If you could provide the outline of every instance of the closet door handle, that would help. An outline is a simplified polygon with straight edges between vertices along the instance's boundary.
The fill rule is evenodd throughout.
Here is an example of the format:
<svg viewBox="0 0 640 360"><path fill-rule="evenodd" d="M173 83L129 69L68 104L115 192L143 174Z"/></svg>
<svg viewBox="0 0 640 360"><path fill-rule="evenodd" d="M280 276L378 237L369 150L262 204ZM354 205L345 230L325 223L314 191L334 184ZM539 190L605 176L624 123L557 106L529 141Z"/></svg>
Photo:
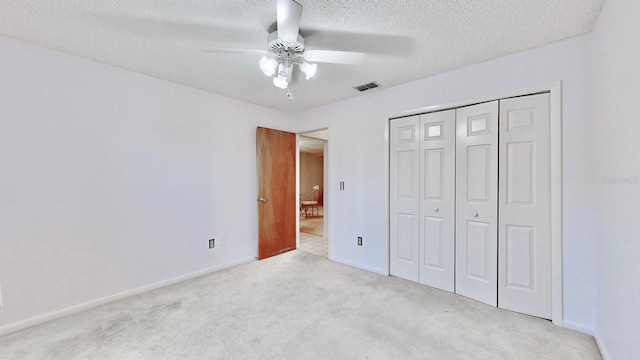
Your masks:
<svg viewBox="0 0 640 360"><path fill-rule="evenodd" d="M479 215L480 214L476 211L473 212L473 217L478 217Z"/></svg>
<svg viewBox="0 0 640 360"><path fill-rule="evenodd" d="M262 197L261 196L258 200L261 202L263 202L263 203L267 201L266 198Z"/></svg>
<svg viewBox="0 0 640 360"><path fill-rule="evenodd" d="M437 207L436 206L433 210L435 211L433 212L439 212L439 208Z"/></svg>

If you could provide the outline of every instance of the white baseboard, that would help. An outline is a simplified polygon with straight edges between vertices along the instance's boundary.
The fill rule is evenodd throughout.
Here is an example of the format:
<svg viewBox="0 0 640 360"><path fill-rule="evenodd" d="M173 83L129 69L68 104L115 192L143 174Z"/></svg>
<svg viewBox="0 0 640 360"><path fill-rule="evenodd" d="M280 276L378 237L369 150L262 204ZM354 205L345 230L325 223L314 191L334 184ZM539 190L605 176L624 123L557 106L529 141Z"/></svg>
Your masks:
<svg viewBox="0 0 640 360"><path fill-rule="evenodd" d="M371 272L385 276L389 275L385 273L384 269L375 268L365 265L353 262L349 260L333 256L330 256L329 259L330 260L347 265L353 267Z"/></svg>
<svg viewBox="0 0 640 360"><path fill-rule="evenodd" d="M604 343L599 335L597 331L594 327L587 326L583 324L565 320L562 321L562 326L566 328L584 333L593 336L597 346L599 350L603 360L611 360L612 358L609 353Z"/></svg>
<svg viewBox="0 0 640 360"><path fill-rule="evenodd" d="M255 256L252 256L239 259L226 263L169 279L158 282L122 292L68 307L41 315L0 327L0 336L4 335L55 319L92 308L111 302L129 297L194 278L222 270L237 265L255 260Z"/></svg>
<svg viewBox="0 0 640 360"><path fill-rule="evenodd" d="M566 328L584 333L595 337L596 332L594 327L585 325L586 324L578 323L566 320L563 320L561 326Z"/></svg>
<svg viewBox="0 0 640 360"><path fill-rule="evenodd" d="M601 356L603 360L611 360L613 359L610 355L605 344L602 340L596 330L596 334L594 336L597 346L600 352Z"/></svg>

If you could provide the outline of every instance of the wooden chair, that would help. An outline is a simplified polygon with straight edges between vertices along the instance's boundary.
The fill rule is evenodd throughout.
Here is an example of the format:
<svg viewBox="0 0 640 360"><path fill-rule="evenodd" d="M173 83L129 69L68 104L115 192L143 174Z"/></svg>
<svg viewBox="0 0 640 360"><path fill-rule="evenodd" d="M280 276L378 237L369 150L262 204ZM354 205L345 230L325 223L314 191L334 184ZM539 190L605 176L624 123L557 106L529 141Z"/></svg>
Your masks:
<svg viewBox="0 0 640 360"><path fill-rule="evenodd" d="M318 206L319 186L317 185L313 187L312 194L312 200L301 201L301 215L302 213L306 219L311 212L311 216L314 216L314 208L315 210L315 216L318 216Z"/></svg>

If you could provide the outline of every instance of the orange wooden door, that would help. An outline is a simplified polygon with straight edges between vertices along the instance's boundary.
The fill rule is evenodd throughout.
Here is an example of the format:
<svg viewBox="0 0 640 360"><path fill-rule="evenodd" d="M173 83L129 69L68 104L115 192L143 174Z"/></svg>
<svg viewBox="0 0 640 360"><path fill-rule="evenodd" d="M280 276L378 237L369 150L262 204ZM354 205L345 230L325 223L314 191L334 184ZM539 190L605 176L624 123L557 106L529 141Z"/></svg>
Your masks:
<svg viewBox="0 0 640 360"><path fill-rule="evenodd" d="M296 208L295 193L296 179L295 168L296 138L295 134L276 130L257 127L257 164L258 186L258 230L259 244L258 259L264 259L296 248L296 217L298 213Z"/></svg>

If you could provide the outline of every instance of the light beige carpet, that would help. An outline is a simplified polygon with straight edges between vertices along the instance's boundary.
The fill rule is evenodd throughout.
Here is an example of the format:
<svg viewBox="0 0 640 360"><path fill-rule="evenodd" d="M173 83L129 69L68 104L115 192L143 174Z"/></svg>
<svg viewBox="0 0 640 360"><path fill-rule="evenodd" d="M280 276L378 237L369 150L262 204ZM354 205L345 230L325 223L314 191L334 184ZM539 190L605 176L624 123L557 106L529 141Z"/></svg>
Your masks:
<svg viewBox="0 0 640 360"><path fill-rule="evenodd" d="M0 359L42 359L291 359L601 359L592 337L553 325L548 321L490 307L465 298L392 277L385 277L346 266L296 250L260 262L256 261L85 311L0 338Z"/></svg>

